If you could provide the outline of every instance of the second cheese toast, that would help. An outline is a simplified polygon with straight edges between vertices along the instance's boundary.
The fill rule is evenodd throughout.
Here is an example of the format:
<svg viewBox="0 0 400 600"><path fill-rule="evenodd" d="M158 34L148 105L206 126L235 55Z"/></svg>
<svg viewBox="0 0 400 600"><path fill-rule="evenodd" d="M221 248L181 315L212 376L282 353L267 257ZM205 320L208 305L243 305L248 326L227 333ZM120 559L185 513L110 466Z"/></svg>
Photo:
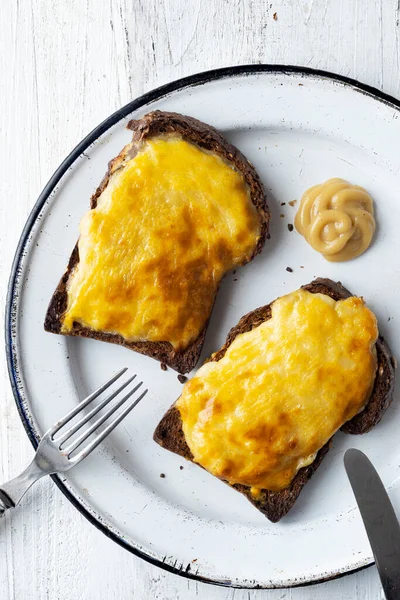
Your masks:
<svg viewBox="0 0 400 600"><path fill-rule="evenodd" d="M304 486L320 464L330 445L331 438L338 429L351 433L365 433L378 423L393 396L395 362L385 341L379 336L375 316L364 304L363 299L352 296L341 284L327 279L317 279L302 288L244 316L229 334L226 342L184 387L182 395L163 417L154 434L155 441L165 448L195 462L242 493L273 522L280 520L292 507Z"/></svg>

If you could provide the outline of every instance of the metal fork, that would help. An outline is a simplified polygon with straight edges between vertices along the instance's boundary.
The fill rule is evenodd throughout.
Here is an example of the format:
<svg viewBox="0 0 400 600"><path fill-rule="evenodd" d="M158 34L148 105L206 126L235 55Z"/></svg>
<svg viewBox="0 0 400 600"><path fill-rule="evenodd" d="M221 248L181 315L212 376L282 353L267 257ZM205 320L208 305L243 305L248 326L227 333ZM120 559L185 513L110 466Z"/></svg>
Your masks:
<svg viewBox="0 0 400 600"><path fill-rule="evenodd" d="M33 483L46 475L65 472L80 462L90 454L129 413L147 393L147 389L141 392L140 396L129 403L106 427L96 434L89 442L88 438L136 393L142 385L143 381L137 384L121 398L121 392L136 378L136 374L125 381L119 387L83 416L66 431L57 436L55 435L77 415L104 392L126 372L128 368L124 368L104 384L82 401L44 434L38 446L34 459L21 475L0 486L0 516L8 509L16 506ZM82 427L87 423L116 397L120 397L104 414L100 416L87 428ZM72 436L83 428L83 430L75 439L71 440ZM87 442L80 451L75 453L80 446Z"/></svg>

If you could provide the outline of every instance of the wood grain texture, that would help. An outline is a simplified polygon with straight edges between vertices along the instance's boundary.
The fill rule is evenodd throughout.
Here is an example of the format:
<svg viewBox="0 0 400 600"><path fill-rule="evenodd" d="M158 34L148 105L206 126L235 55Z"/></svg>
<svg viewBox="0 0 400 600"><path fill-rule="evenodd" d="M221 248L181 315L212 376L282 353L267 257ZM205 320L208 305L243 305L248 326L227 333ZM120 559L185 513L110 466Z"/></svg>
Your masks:
<svg viewBox="0 0 400 600"><path fill-rule="evenodd" d="M3 0L0 15L0 197L0 252L2 263L0 274L0 302L4 308L8 276L16 244L28 213L40 191L59 162L84 135L115 109L145 91L179 77L207 69L230 65L262 62L295 64L330 70L359 79L400 98L399 58L400 8L399 0L289 0L285 3L271 0L68 0L57 2L46 0ZM372 569L325 584L293 590L259 591L228 590L195 583L163 572L135 558L111 542L77 513L50 481L42 481L29 494L23 505L0 521L0 596L5 599L66 600L110 600L131 599L188 600L199 598L210 600L379 600L382 596L376 571ZM0 365L0 479L5 480L19 472L33 454L19 419L10 389L3 350Z"/></svg>

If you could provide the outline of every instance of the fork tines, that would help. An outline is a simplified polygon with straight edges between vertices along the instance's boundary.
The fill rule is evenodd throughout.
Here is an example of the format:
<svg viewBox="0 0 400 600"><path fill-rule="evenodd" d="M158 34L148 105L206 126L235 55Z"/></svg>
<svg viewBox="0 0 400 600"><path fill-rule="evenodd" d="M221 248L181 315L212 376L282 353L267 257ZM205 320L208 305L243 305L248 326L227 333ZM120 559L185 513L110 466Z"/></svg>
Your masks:
<svg viewBox="0 0 400 600"><path fill-rule="evenodd" d="M103 424L123 406L123 410L105 427L76 455L71 459L76 462L86 457L129 413L140 401L147 394L148 390L141 391L139 396L127 402L142 387L143 382L138 383L124 395L120 394L136 379L137 375L135 374L122 383L118 388L103 399L80 419L58 437L54 435L85 408L101 395L126 372L128 368L124 368L103 385L83 400L52 428L49 433L63 454L69 457ZM77 432L103 409L111 403L117 397L117 401L108 407L107 411L97 419L75 439L71 440L72 436ZM69 445L63 446L69 441Z"/></svg>

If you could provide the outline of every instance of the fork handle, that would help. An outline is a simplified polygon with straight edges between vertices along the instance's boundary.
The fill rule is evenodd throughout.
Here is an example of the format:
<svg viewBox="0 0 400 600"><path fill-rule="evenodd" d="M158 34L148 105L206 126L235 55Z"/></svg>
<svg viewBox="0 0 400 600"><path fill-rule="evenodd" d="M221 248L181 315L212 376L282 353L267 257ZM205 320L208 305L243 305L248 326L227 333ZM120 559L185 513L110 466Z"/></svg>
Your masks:
<svg viewBox="0 0 400 600"><path fill-rule="evenodd" d="M0 485L0 516L4 514L5 511L16 506L32 484L42 477L47 474L46 471L42 470L36 461L36 455L34 459L26 469L17 477L4 484Z"/></svg>

